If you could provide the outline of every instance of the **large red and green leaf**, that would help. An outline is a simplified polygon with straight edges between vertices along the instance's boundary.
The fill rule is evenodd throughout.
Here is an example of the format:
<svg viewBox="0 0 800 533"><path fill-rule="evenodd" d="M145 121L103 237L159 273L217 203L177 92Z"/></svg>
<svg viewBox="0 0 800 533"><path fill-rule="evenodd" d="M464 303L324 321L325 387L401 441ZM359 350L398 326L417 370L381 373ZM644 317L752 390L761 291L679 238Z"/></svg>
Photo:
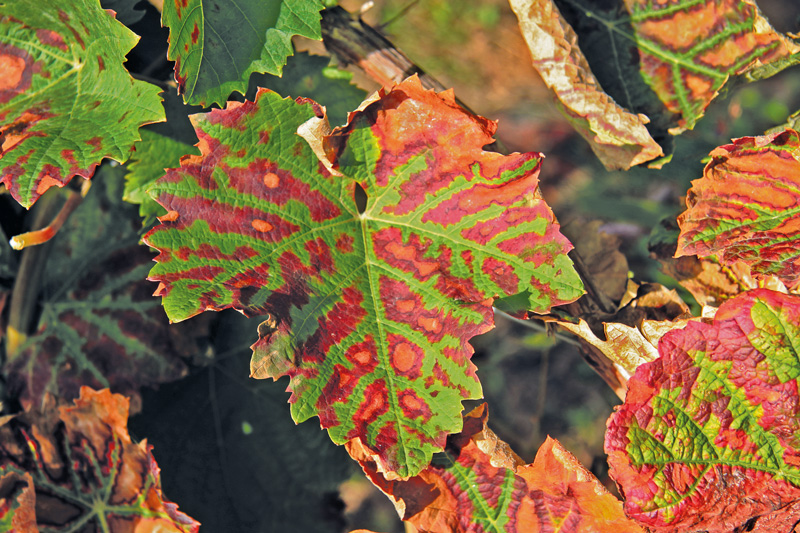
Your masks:
<svg viewBox="0 0 800 533"><path fill-rule="evenodd" d="M758 288L726 301L717 312L713 323L689 322L684 329L667 333L658 344L660 358L640 366L630 380L625 404L609 419L605 445L612 474L625 498L626 513L655 531L692 531L729 532L746 526L748 531L768 531L777 525L796 523L800 516L800 450L797 437L800 426L800 366L797 347L800 336L800 297Z"/></svg>
<svg viewBox="0 0 800 533"><path fill-rule="evenodd" d="M178 510L177 506L163 496L160 483L160 472L147 443L133 444L127 432L128 400L107 390L96 392L85 386L74 405L4 420L0 426L0 495L5 500L0 509L0 525L11 525L3 531L37 532L108 531L127 533L151 531L183 533L198 532L199 523Z"/></svg>
<svg viewBox="0 0 800 533"><path fill-rule="evenodd" d="M463 431L449 437L445 453L435 455L432 464L415 477L405 480L387 480L381 473L375 458L356 440L348 443L347 448L352 457L357 460L373 483L390 497L402 519L421 532L484 533L524 532L529 533L562 531L579 532L613 531L618 532L641 532L640 528L623 514L621 502L608 493L596 478L589 472L557 441L548 437L537 453L534 463L527 465L487 427L488 411L484 403L465 416Z"/></svg>
<svg viewBox="0 0 800 533"><path fill-rule="evenodd" d="M789 286L796 286L800 280L800 189L800 134L791 129L759 137L744 137L712 151L702 179L693 181L687 196L688 210L677 219L681 229L676 256L697 255L703 257L716 254L723 265L732 266L739 260L749 265L754 275L766 276L775 275Z"/></svg>
<svg viewBox="0 0 800 533"><path fill-rule="evenodd" d="M19 203L28 208L51 186L64 186L75 175L90 179L98 162L107 157L122 162L129 157L132 145L139 139L138 128L144 124L165 119L156 86L133 79L123 65L127 52L133 48L138 38L101 7L98 0L73 0L37 2L35 6L26 0L4 0L0 20L0 184L4 184Z"/></svg>
<svg viewBox="0 0 800 533"><path fill-rule="evenodd" d="M233 91L245 93L250 75L255 72L280 75L287 58L293 53L291 37L297 35L314 39L321 39L319 11L323 8L321 0L277 0L266 2L258 0L235 0L223 3L211 3L200 0L171 0L164 3L162 22L170 31L169 59L175 61L175 76L180 91L187 103L209 106L213 103L223 104Z"/></svg>
<svg viewBox="0 0 800 533"><path fill-rule="evenodd" d="M184 325L170 325L157 300L152 298L152 285L145 280L153 259L152 251L138 243L140 222L135 207L121 202L123 167L104 165L98 173L99 179L50 245L41 285L17 286L14 290L25 291L28 298L39 299L41 312L36 330L18 352L10 355L3 368L10 392L25 406L40 405L46 392L70 401L77 396L82 385L105 388L130 396L138 408L139 388L179 379L187 372L182 357L198 349L196 344ZM194 332L201 336L202 327Z"/></svg>
<svg viewBox="0 0 800 533"><path fill-rule="evenodd" d="M201 312L232 307L253 314L271 314L254 349L252 367L255 377L290 376L292 415L299 422L317 414L334 441L341 444L357 437L379 454L385 468L403 477L418 473L444 444L446 435L461 428L461 400L481 396L468 339L492 328L492 298L524 292L529 309L539 312L578 297L583 289L566 253L570 248L536 189L540 157L534 153L503 156L480 149L491 141L495 125L456 106L452 94L425 91L414 77L352 115L349 125L321 138L309 135L323 161L297 133L298 127L313 131L319 108L305 101L294 102L264 90L252 101L196 118L202 156L186 158L150 189L168 213L145 240L161 252L150 278L160 282L164 307L172 320L181 320ZM366 192L366 205L361 213L356 201L356 183Z"/></svg>

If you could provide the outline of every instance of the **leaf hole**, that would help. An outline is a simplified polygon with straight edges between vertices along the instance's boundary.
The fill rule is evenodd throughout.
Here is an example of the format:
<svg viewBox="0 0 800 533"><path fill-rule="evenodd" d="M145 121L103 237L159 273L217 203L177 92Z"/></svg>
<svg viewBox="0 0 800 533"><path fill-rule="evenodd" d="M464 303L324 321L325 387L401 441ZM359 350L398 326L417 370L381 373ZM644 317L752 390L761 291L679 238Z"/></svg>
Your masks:
<svg viewBox="0 0 800 533"><path fill-rule="evenodd" d="M365 190L360 184L356 183L355 186L354 197L354 201L356 205L359 214L363 214L365 212L368 198Z"/></svg>

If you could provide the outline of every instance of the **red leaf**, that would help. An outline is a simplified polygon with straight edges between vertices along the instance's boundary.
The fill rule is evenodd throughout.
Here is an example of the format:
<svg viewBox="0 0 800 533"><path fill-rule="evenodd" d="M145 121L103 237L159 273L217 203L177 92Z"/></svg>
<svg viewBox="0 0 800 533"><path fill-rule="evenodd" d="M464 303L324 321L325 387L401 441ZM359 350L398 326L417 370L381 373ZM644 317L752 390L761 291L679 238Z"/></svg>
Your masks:
<svg viewBox="0 0 800 533"><path fill-rule="evenodd" d="M533 464L526 464L486 426L488 411L484 404L465 416L463 432L449 436L445 453L434 457L432 464L418 475L406 480L387 480L379 471L374 457L357 439L348 443L347 448L352 457L358 461L369 478L393 500L401 518L422 532L451 532L455 533L490 532L527 533L565 531L578 532L614 531L618 533L642 531L623 515L620 502L605 490L596 478L554 439L549 438L540 448Z"/></svg>
<svg viewBox="0 0 800 533"><path fill-rule="evenodd" d="M800 226L798 219L800 200L800 134L791 129L780 132L759 137L745 137L711 151L712 160L705 166L703 179L692 181L692 187L687 195L687 210L677 219L681 229L676 256L695 255L703 257L718 253L722 265L731 266L739 260L751 266L753 274L762 277L775 275L790 287L800 283Z"/></svg>
<svg viewBox="0 0 800 533"><path fill-rule="evenodd" d="M712 324L690 321L683 330L668 332L659 343L660 358L640 366L630 381L625 404L609 419L605 445L613 476L625 497L625 513L656 531L695 531L726 532L746 527L748 532L762 521L775 524L782 509L794 516L783 516L786 525L797 519L795 507L800 499L800 395L800 353L797 348L800 337L800 297L758 288L726 301L719 309Z"/></svg>
<svg viewBox="0 0 800 533"><path fill-rule="evenodd" d="M177 510L177 506L166 499L161 492L159 470L147 443L134 444L127 433L128 399L105 390L97 392L85 387L72 407L51 408L43 413L26 413L0 426L0 491L0 496L6 497L9 483L15 479L27 481L27 488L14 490L14 505L19 506L12 518L20 523L20 531L37 531L31 524L30 513L35 512L36 522L50 531L98 530L119 533L169 532L180 533L197 533L200 524Z"/></svg>

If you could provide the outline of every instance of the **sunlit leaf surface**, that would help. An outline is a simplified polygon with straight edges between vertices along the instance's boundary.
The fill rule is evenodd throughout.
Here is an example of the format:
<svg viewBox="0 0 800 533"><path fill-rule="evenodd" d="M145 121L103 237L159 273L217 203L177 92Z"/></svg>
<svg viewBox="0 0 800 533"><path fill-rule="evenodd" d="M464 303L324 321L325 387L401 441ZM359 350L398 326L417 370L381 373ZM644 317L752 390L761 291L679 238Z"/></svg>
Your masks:
<svg viewBox="0 0 800 533"><path fill-rule="evenodd" d="M135 81L124 67L125 56L139 39L101 7L98 0L72 0L37 2L35 6L26 0L4 0L0 18L0 184L5 184L15 199L25 207L30 207L44 191L53 186L63 186L74 176L91 177L98 163L105 157L122 162L129 157L132 145L139 139L138 128L144 124L165 120L157 86L141 81Z"/></svg>
<svg viewBox="0 0 800 533"><path fill-rule="evenodd" d="M392 499L402 519L421 532L486 533L530 533L564 531L583 533L606 531L625 533L641 532L640 528L624 516L621 503L604 489L597 479L589 472L557 441L548 437L537 453L534 463L527 465L486 426L488 411L485 404L465 416L463 432L449 436L446 451L435 456L431 465L414 477L407 480L388 481L380 472L376 461L357 439L346 446L352 457L358 461L369 478Z"/></svg>
<svg viewBox="0 0 800 533"><path fill-rule="evenodd" d="M724 265L731 266L739 260L751 266L754 275L765 277L773 274L789 286L796 286L800 280L800 227L798 215L800 211L800 134L790 129L760 137L744 137L712 151L702 179L693 181L687 196L688 210L677 219L681 229L676 256L697 254L702 257L716 254Z"/></svg>
<svg viewBox="0 0 800 533"><path fill-rule="evenodd" d="M447 433L460 430L461 400L481 396L468 339L492 328L492 298L522 292L528 308L538 312L578 297L583 289L568 257L569 245L537 191L538 153L501 155L480 149L491 142L495 124L458 108L451 94L425 91L414 77L353 115L349 125L326 136L307 135L320 153L327 153L336 169L333 174L296 132L301 123L316 124L315 106L261 92L255 103L233 104L197 119L202 156L189 157L150 189L168 213L145 241L161 251L150 278L161 282L160 294L170 319L180 320L209 309L237 308L252 314L270 313L254 346L252 370L255 377L291 376L292 414L299 422L317 414L337 444L359 437L382 457L386 468L406 477L419 471L443 445ZM355 199L357 182L367 194L362 214Z"/></svg>
<svg viewBox="0 0 800 533"><path fill-rule="evenodd" d="M800 497L800 449L796 436L800 428L798 341L800 334L800 297L758 288L724 302L712 323L689 322L684 329L667 333L658 344L660 358L640 366L630 381L625 403L609 419L605 445L612 474L624 496L626 514L656 531L771 531L770 526L797 523Z"/></svg>

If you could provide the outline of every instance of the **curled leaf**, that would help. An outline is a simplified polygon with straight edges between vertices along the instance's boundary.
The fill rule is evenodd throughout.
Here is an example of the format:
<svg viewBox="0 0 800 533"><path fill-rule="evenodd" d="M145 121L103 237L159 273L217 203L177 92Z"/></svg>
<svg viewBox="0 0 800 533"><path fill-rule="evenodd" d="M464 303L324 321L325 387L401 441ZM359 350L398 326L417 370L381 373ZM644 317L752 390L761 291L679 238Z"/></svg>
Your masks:
<svg viewBox="0 0 800 533"><path fill-rule="evenodd" d="M676 256L695 255L703 257L717 255L721 264L730 267L740 260L750 266L753 275L761 278L774 275L791 288L800 283L800 228L798 216L800 209L800 134L793 130L788 130L759 137L745 137L711 151L712 160L706 165L702 179L693 181L687 197L687 210L677 219L681 229Z"/></svg>
<svg viewBox="0 0 800 533"><path fill-rule="evenodd" d="M445 453L436 455L432 463L418 475L406 480L387 480L381 473L374 456L357 439L347 444L348 453L359 462L367 475L394 503L401 518L421 532L448 532L459 533L478 532L511 533L556 531L589 532L597 531L640 532L640 528L624 516L620 502L605 490L598 480L555 440L548 437L537 453L534 463L526 464L486 426L488 411L485 403L464 416L464 428L461 433L449 436Z"/></svg>
<svg viewBox="0 0 800 533"><path fill-rule="evenodd" d="M632 113L617 104L600 86L578 44L578 39L573 29L564 19L552 0L510 0L511 6L517 15L523 35L533 58L534 66L548 87L553 90L568 119L576 129L589 143L594 152L608 169L625 169L654 159L664 154L662 148L653 140L645 125L650 121L645 115Z"/></svg>
<svg viewBox="0 0 800 533"><path fill-rule="evenodd" d="M31 514L35 512L35 522L45 531L73 531L85 529L131 533L145 531L196 533L200 524L178 510L177 506L165 498L161 491L159 470L147 443L134 444L127 433L128 400L107 390L97 391L84 387L74 405L49 410L40 414L26 414L6 422L0 429L0 498L12 494L15 500L6 502L16 508L13 515L0 516L0 521L11 517L11 524L20 527L19 531L37 531Z"/></svg>

